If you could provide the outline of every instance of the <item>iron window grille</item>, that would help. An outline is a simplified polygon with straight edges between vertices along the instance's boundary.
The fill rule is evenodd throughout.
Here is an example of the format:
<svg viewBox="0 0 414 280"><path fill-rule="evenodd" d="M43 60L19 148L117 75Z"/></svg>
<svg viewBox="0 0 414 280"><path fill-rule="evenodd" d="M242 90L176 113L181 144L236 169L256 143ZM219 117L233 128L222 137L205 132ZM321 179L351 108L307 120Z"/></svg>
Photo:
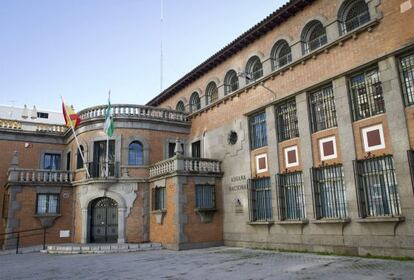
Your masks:
<svg viewBox="0 0 414 280"><path fill-rule="evenodd" d="M311 116L312 132L315 132L329 128L337 126L337 121L333 90L331 84L314 92L310 94L310 112Z"/></svg>
<svg viewBox="0 0 414 280"><path fill-rule="evenodd" d="M272 65L272 69L275 70L284 66L292 62L291 48L285 40L280 40L282 41L277 42L274 47L272 51L271 57Z"/></svg>
<svg viewBox="0 0 414 280"><path fill-rule="evenodd" d="M302 37L303 44L302 45L304 54L307 54L317 49L326 44L327 44L327 37L325 29L322 24L318 21L312 21L306 28L305 26L305 31L303 36Z"/></svg>
<svg viewBox="0 0 414 280"><path fill-rule="evenodd" d="M413 53L409 55L401 58L400 61L400 71L404 96L405 106L409 106L414 104L414 53Z"/></svg>
<svg viewBox="0 0 414 280"><path fill-rule="evenodd" d="M152 189L153 205L152 209L155 211L164 210L166 209L166 187L156 187Z"/></svg>
<svg viewBox="0 0 414 280"><path fill-rule="evenodd" d="M272 206L271 181L269 176L264 178L254 179L249 179L248 183L249 193L249 220L252 222L260 222L273 221Z"/></svg>
<svg viewBox="0 0 414 280"><path fill-rule="evenodd" d="M373 69L366 71L362 72L350 78L350 84L352 105L353 119L355 121L377 115L385 112L385 109L383 95L382 86L378 69Z"/></svg>
<svg viewBox="0 0 414 280"><path fill-rule="evenodd" d="M58 194L37 194L36 207L36 214L58 214L60 205L58 204L60 203Z"/></svg>
<svg viewBox="0 0 414 280"><path fill-rule="evenodd" d="M370 21L370 16L369 12L368 7L364 0L359 0L357 1L352 1L351 5L349 5L344 9L341 20L340 19L341 34L345 34L357 28Z"/></svg>
<svg viewBox="0 0 414 280"><path fill-rule="evenodd" d="M201 109L201 105L200 98L197 92L195 92L191 95L190 100L190 112L194 112Z"/></svg>
<svg viewBox="0 0 414 280"><path fill-rule="evenodd" d="M260 57L255 56L251 58L250 59L247 64L246 69L246 84L247 84L252 81L254 81L262 77L263 75L263 69L262 64L259 58Z"/></svg>
<svg viewBox="0 0 414 280"><path fill-rule="evenodd" d="M185 106L183 101L179 101L176 106L176 110L182 112L186 111L185 110Z"/></svg>
<svg viewBox="0 0 414 280"><path fill-rule="evenodd" d="M225 77L225 93L226 95L239 89L239 84L238 77L236 71L232 70L228 72Z"/></svg>
<svg viewBox="0 0 414 280"><path fill-rule="evenodd" d="M303 189L303 181L302 172L291 172L293 173L276 174L277 192L279 204L279 214L280 220L301 220L305 219L305 209Z"/></svg>
<svg viewBox="0 0 414 280"><path fill-rule="evenodd" d="M267 146L267 139L266 118L266 114L265 112L261 112L259 113L254 115L249 118L250 133L251 147L252 150L265 146Z"/></svg>
<svg viewBox="0 0 414 280"><path fill-rule="evenodd" d="M291 139L299 136L298 123L297 117L296 102L294 98L290 100L276 106L277 123L278 137L279 142Z"/></svg>
<svg viewBox="0 0 414 280"><path fill-rule="evenodd" d="M397 185L394 167L393 157L391 155L362 160L354 161L354 166L356 175L357 187L357 194L359 211L362 218L368 217L385 216L398 216L401 214L399 197L397 190Z"/></svg>
<svg viewBox="0 0 414 280"><path fill-rule="evenodd" d="M195 186L196 196L196 208L199 209L214 209L215 207L215 186L213 185L197 185Z"/></svg>
<svg viewBox="0 0 414 280"><path fill-rule="evenodd" d="M414 191L414 150L408 150L407 152L409 165L410 169L411 181L412 181L413 193Z"/></svg>
<svg viewBox="0 0 414 280"><path fill-rule="evenodd" d="M218 90L217 86L214 82L210 82L212 83L209 83L206 89L206 103L207 105L212 103L218 100Z"/></svg>
<svg viewBox="0 0 414 280"><path fill-rule="evenodd" d="M311 168L312 185L312 189L314 202L315 214L316 219L327 218L337 218L342 219L347 217L346 199L343 169L342 165L334 165L330 166L324 166L317 168Z"/></svg>

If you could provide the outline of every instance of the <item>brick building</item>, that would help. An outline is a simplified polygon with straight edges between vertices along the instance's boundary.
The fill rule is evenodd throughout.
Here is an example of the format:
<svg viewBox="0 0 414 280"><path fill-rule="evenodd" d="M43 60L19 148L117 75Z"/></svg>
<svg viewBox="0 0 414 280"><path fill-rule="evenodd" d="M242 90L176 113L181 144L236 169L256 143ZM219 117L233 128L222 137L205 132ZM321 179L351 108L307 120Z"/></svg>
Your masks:
<svg viewBox="0 0 414 280"><path fill-rule="evenodd" d="M102 131L105 105L79 111L82 122L77 130L87 164L83 167L72 133L59 124L37 123L22 113L27 119L6 118L0 121L0 183L5 186L2 190L3 229L8 232L46 226L48 242L160 242L168 248L182 249L223 244L228 245L359 254L414 256L414 198L411 174L414 145L414 40L414 13L413 0L292 0L226 46L143 106L133 105L114 105L116 131L109 143L109 177L103 176L106 137ZM26 245L40 242L34 236L21 240ZM13 246L14 238L5 239L4 246Z"/></svg>

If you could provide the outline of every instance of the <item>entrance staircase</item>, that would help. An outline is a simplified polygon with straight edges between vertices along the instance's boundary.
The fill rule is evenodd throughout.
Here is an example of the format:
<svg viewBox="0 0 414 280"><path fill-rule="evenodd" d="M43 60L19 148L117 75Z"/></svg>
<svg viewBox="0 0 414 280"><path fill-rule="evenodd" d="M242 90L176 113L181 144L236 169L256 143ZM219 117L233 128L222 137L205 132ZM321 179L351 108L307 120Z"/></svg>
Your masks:
<svg viewBox="0 0 414 280"><path fill-rule="evenodd" d="M134 244L130 243L120 244L69 244L47 245L45 250L40 251L44 253L55 254L95 254L116 253L133 252L155 250L162 250L162 245L158 243L142 243Z"/></svg>

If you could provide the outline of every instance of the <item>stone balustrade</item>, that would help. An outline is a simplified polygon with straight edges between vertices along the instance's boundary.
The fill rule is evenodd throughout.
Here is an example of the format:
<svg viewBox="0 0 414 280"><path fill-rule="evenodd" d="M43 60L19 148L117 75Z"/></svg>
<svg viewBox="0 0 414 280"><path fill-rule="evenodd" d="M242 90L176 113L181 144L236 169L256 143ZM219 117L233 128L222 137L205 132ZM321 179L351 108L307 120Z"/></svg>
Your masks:
<svg viewBox="0 0 414 280"><path fill-rule="evenodd" d="M211 159L195 158L191 158L176 156L175 157L159 162L151 166L149 170L150 177L156 177L165 175L177 172L187 173L208 174L220 174L221 170L220 161Z"/></svg>
<svg viewBox="0 0 414 280"><path fill-rule="evenodd" d="M18 121L12 120L8 120L0 119L0 128L4 128L11 129L21 130L22 128L22 123Z"/></svg>
<svg viewBox="0 0 414 280"><path fill-rule="evenodd" d="M44 124L38 124L36 127L36 131L41 132L58 133L65 133L68 128L66 126L62 125Z"/></svg>
<svg viewBox="0 0 414 280"><path fill-rule="evenodd" d="M74 177L72 171L60 170L55 170L33 169L28 169L18 168L14 167L9 169L8 174L8 182L22 182L45 183L69 183L73 181Z"/></svg>
<svg viewBox="0 0 414 280"><path fill-rule="evenodd" d="M137 118L154 119L170 121L183 122L187 123L187 113L169 109L158 108L147 106L136 105L118 104L112 105L113 115L116 118ZM78 113L82 121L98 118L104 118L107 107L106 105L102 105L89 108L83 110Z"/></svg>

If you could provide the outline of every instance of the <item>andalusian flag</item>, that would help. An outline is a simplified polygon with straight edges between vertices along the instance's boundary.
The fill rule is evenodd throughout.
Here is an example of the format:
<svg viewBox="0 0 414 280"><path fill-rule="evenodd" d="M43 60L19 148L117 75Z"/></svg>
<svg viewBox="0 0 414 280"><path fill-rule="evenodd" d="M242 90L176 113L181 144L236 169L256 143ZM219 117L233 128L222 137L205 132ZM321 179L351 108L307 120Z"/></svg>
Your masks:
<svg viewBox="0 0 414 280"><path fill-rule="evenodd" d="M112 136L114 131L113 113L110 101L110 93L109 91L108 102L108 106L105 113L105 118L104 129L105 133L109 136Z"/></svg>
<svg viewBox="0 0 414 280"><path fill-rule="evenodd" d="M75 128L80 124L81 120L79 116L75 113L72 107L65 104L62 99L62 108L65 121L67 127L71 127Z"/></svg>

